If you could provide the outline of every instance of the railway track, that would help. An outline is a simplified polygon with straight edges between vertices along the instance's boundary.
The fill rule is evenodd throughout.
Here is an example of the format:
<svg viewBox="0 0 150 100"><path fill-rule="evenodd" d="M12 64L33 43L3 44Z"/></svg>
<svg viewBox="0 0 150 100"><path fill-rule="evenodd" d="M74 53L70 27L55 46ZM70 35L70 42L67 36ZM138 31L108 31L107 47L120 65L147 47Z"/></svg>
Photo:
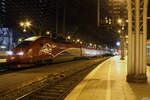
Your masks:
<svg viewBox="0 0 150 100"><path fill-rule="evenodd" d="M15 69L11 69L8 67L12 67L10 66L12 65L6 62L4 62L0 63L0 75L9 73L23 70L27 69L36 68L38 67L36 66L41 67L48 65L52 65L62 63L72 62L80 60L81 60L83 59L78 59L76 60L72 60L60 62L48 64L44 64L31 66L26 68Z"/></svg>
<svg viewBox="0 0 150 100"><path fill-rule="evenodd" d="M10 65L6 62L2 63L0 63L0 74L4 72L8 71L8 65Z"/></svg>
<svg viewBox="0 0 150 100"><path fill-rule="evenodd" d="M84 77L94 68L98 65L98 64L99 63L95 64L85 69L83 69L68 76L67 77L61 76L63 77L64 77L64 78L58 81L54 84L52 85L48 85L38 89L22 96L16 99L17 100L63 100L70 92Z"/></svg>

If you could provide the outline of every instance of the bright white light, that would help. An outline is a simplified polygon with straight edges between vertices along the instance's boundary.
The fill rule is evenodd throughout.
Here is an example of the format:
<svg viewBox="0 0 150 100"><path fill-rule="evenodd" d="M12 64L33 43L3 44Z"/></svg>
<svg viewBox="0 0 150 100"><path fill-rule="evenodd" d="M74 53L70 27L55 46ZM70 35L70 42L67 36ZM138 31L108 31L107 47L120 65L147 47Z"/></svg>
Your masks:
<svg viewBox="0 0 150 100"><path fill-rule="evenodd" d="M148 48L150 48L149 44L147 47Z"/></svg>
<svg viewBox="0 0 150 100"><path fill-rule="evenodd" d="M31 23L27 21L26 23L25 23L28 28L31 24Z"/></svg>
<svg viewBox="0 0 150 100"><path fill-rule="evenodd" d="M22 38L19 38L18 41L21 42L22 40Z"/></svg>
<svg viewBox="0 0 150 100"><path fill-rule="evenodd" d="M7 54L9 55L13 55L13 51L8 51Z"/></svg>
<svg viewBox="0 0 150 100"><path fill-rule="evenodd" d="M127 38L128 38L128 35L124 36Z"/></svg>
<svg viewBox="0 0 150 100"><path fill-rule="evenodd" d="M92 46L92 43L89 43L90 46Z"/></svg>
<svg viewBox="0 0 150 100"><path fill-rule="evenodd" d="M119 35L121 32L121 30L118 30Z"/></svg>
<svg viewBox="0 0 150 100"><path fill-rule="evenodd" d="M77 42L80 42L80 39L77 39Z"/></svg>
<svg viewBox="0 0 150 100"><path fill-rule="evenodd" d="M94 50L87 50L86 48L85 53L87 55L96 55L98 53Z"/></svg>
<svg viewBox="0 0 150 100"><path fill-rule="evenodd" d="M71 39L70 35L69 37L68 35L67 39Z"/></svg>
<svg viewBox="0 0 150 100"><path fill-rule="evenodd" d="M24 23L22 22L21 21L20 26L24 26Z"/></svg>
<svg viewBox="0 0 150 100"><path fill-rule="evenodd" d="M48 35L50 35L50 32L48 31L45 33Z"/></svg>
<svg viewBox="0 0 150 100"><path fill-rule="evenodd" d="M119 46L120 46L120 42L117 42L116 45Z"/></svg>
<svg viewBox="0 0 150 100"><path fill-rule="evenodd" d="M5 46L0 46L0 48L5 49L7 47Z"/></svg>
<svg viewBox="0 0 150 100"><path fill-rule="evenodd" d="M24 52L18 52L17 55L24 55Z"/></svg>
<svg viewBox="0 0 150 100"><path fill-rule="evenodd" d="M118 23L121 24L122 23L122 19L118 19Z"/></svg>
<svg viewBox="0 0 150 100"><path fill-rule="evenodd" d="M23 29L23 32L26 32L26 29Z"/></svg>

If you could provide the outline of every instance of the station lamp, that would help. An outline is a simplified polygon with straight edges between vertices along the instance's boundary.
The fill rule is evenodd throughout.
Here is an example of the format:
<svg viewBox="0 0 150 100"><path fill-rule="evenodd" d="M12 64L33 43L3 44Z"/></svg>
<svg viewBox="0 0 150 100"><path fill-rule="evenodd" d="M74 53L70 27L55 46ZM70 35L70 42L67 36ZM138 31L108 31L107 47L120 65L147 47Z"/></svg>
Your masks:
<svg viewBox="0 0 150 100"><path fill-rule="evenodd" d="M77 39L77 42L80 42L80 39Z"/></svg>
<svg viewBox="0 0 150 100"><path fill-rule="evenodd" d="M24 24L23 22L22 22L20 22L20 26L22 26L23 28Z"/></svg>
<svg viewBox="0 0 150 100"><path fill-rule="evenodd" d="M115 45L120 46L120 42L119 41L115 43L117 44Z"/></svg>
<svg viewBox="0 0 150 100"><path fill-rule="evenodd" d="M19 37L18 42L22 42L22 38L20 38Z"/></svg>
<svg viewBox="0 0 150 100"><path fill-rule="evenodd" d="M46 35L50 35L50 32L48 31L47 30Z"/></svg>
<svg viewBox="0 0 150 100"><path fill-rule="evenodd" d="M69 36L67 36L67 39L70 40L72 38Z"/></svg>
<svg viewBox="0 0 150 100"><path fill-rule="evenodd" d="M89 43L90 46L92 46L92 43Z"/></svg>
<svg viewBox="0 0 150 100"><path fill-rule="evenodd" d="M23 32L26 32L26 28L29 28L31 26L31 22L29 21L22 21L24 22L20 22L20 26L23 27Z"/></svg>
<svg viewBox="0 0 150 100"><path fill-rule="evenodd" d="M25 23L26 27L30 27L31 25L32 24L28 21L26 22Z"/></svg>
<svg viewBox="0 0 150 100"><path fill-rule="evenodd" d="M121 30L118 30L119 35L121 32Z"/></svg>
<svg viewBox="0 0 150 100"><path fill-rule="evenodd" d="M26 32L26 29L23 29L23 32Z"/></svg>
<svg viewBox="0 0 150 100"><path fill-rule="evenodd" d="M81 44L84 42L80 41L80 45Z"/></svg>
<svg viewBox="0 0 150 100"><path fill-rule="evenodd" d="M122 23L122 19L118 19L118 23L121 24Z"/></svg>

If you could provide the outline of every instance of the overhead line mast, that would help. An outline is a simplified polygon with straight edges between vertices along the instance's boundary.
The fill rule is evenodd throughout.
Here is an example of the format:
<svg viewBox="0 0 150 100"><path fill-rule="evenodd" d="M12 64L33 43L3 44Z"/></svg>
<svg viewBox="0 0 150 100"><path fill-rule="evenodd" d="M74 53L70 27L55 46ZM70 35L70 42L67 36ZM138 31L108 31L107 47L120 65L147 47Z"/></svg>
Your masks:
<svg viewBox="0 0 150 100"><path fill-rule="evenodd" d="M98 0L97 3L97 27L100 27L100 0Z"/></svg>

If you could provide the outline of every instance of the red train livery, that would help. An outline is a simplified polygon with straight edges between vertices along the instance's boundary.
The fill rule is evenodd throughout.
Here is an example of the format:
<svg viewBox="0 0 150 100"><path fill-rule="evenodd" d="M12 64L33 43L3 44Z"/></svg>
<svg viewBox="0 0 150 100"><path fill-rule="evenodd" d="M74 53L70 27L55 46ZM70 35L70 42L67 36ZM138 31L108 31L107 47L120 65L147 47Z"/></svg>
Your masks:
<svg viewBox="0 0 150 100"><path fill-rule="evenodd" d="M34 36L29 38L28 38L23 41L18 45L14 48L12 52L9 52L9 54L7 58L7 62L13 64L12 68L20 68L30 66L28 65L39 64L46 63L57 62L74 59L77 58L84 57L88 57L99 56L104 54L104 52L103 50L89 49L82 45L65 42L65 40L56 39L52 39L49 37Z"/></svg>

